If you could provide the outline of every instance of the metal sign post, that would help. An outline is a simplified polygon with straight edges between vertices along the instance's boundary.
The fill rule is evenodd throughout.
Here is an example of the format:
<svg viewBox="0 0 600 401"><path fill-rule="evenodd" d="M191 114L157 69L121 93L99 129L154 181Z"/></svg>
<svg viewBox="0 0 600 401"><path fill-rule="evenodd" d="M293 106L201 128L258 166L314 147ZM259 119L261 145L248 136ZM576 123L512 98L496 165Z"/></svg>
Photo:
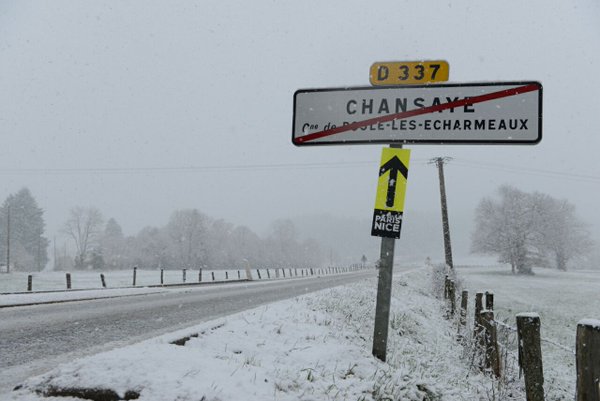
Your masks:
<svg viewBox="0 0 600 401"><path fill-rule="evenodd" d="M410 149L402 149L402 145L391 145L390 148L383 148L379 171L379 178L372 225L372 235L382 237L380 259L378 270L378 284L372 352L374 356L383 361L386 361L387 344L392 285L395 240L400 238L400 234L403 216L405 194L409 168Z"/></svg>

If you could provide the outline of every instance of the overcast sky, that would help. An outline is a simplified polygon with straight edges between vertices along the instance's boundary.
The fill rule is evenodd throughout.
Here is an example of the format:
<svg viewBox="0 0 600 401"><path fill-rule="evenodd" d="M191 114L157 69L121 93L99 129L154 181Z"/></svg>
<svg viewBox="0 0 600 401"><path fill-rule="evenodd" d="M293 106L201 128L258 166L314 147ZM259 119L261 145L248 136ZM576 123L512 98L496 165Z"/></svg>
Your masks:
<svg viewBox="0 0 600 401"><path fill-rule="evenodd" d="M544 85L543 141L537 146L413 146L405 213L439 209L436 169L426 161L435 156L454 156L446 171L450 217L473 211L481 197L491 195L500 184L509 183L528 191L537 190L571 200L591 224L600 225L600 171L597 154L600 147L600 4L596 1L474 1L444 2L402 1L161 1L0 1L0 8L0 199L27 185L46 212L47 235L52 239L72 206L97 206L106 217L115 217L129 235L146 225L164 225L173 209L195 207L212 216L247 225L260 232L275 218L316 213L371 219L381 145L331 146L300 148L291 145L293 93L300 88L368 86L369 66L375 61L441 59L450 62L450 82L537 80Z"/></svg>

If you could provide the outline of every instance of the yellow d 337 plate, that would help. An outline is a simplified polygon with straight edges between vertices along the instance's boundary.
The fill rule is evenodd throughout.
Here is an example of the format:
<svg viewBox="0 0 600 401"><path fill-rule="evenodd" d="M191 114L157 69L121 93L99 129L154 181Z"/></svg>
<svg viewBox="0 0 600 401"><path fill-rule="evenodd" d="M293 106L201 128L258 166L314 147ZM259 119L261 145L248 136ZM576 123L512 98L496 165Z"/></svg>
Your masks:
<svg viewBox="0 0 600 401"><path fill-rule="evenodd" d="M370 69L370 81L373 86L422 84L448 81L449 77L449 64L445 61L439 60L437 61L391 62L377 62L372 65Z"/></svg>

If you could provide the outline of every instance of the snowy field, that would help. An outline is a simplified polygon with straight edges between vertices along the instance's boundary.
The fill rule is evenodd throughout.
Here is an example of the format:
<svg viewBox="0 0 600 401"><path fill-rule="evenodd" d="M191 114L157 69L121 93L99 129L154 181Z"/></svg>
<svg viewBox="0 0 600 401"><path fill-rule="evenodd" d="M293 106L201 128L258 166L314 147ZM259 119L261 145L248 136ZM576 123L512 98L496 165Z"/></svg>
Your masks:
<svg viewBox="0 0 600 401"><path fill-rule="evenodd" d="M456 326L454 321L444 320L444 304L431 294L431 272L424 267L396 275L393 292L387 363L380 362L371 355L376 279L368 279L360 283L326 290L254 309L130 346L85 358L58 367L45 375L29 379L21 389L4 397L13 400L62 400L66 398L41 395L84 395L87 388L112 394L114 398L139 395L139 401L298 400L403 400L407 401L464 400L490 400L494 391L494 381L472 368L461 344L456 341Z"/></svg>
<svg viewBox="0 0 600 401"><path fill-rule="evenodd" d="M22 388L0 398L21 401L78 399L63 396L89 395L90 389L112 395L114 399L138 396L141 401L299 400L352 400L455 401L525 400L521 383L514 365L508 366L509 377L501 385L475 368L469 348L456 341L457 321L444 319L445 304L432 293L432 271L428 266L396 274L394 281L387 363L380 362L371 355L376 279L368 279L360 283L326 290L250 310L136 344L64 364L41 376L29 379ZM497 316L514 325L514 314L526 311L539 311L542 321L542 336L559 345L543 342L546 400L572 400L574 396L575 366L573 353L576 322L585 317L597 317L600 272L561 272L542 270L532 277L511 276L505 267L458 268L460 279L472 290L494 290ZM468 309L472 313L472 297Z"/></svg>
<svg viewBox="0 0 600 401"><path fill-rule="evenodd" d="M31 273L20 272L0 273L0 293L27 292L28 275L33 274L33 291L50 291L66 289L66 272L44 271ZM102 288L100 273L104 274L107 288L116 288L133 286L133 270L118 270L116 271L77 271L71 272L72 289L95 289ZM246 278L244 270L202 270L202 282L211 282L213 272L216 281L237 280L239 271L242 279ZM160 270L144 270L138 269L136 275L136 286L160 285ZM164 270L164 284L183 284L183 270ZM199 282L199 270L186 270L186 283ZM276 278L274 269L260 269L261 279ZM256 269L251 269L253 278L258 279ZM303 274L302 269L297 269L298 277ZM289 277L290 270L286 268L286 277ZM291 269L292 274L296 273L295 269ZM282 272L279 277L283 277Z"/></svg>
<svg viewBox="0 0 600 401"><path fill-rule="evenodd" d="M504 321L511 326L516 326L515 315L520 312L539 312L541 323L541 335L546 341L542 341L543 362L546 391L555 399L572 400L575 393L575 358L574 353L577 322L585 318L600 319L600 271L572 271L564 272L548 269L534 269L535 276L513 276L507 266L481 267L458 268L458 274L464 287L470 290L470 297L474 297L474 292L490 290L494 292L496 319Z"/></svg>

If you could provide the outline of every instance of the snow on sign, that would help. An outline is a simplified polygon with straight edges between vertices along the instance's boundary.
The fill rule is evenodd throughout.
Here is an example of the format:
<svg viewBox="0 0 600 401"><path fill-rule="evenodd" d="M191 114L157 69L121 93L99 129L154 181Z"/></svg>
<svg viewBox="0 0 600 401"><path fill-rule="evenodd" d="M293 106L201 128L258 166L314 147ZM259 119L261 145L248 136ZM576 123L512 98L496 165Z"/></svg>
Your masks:
<svg viewBox="0 0 600 401"><path fill-rule="evenodd" d="M371 235L376 236L394 238L399 239L402 221L410 155L410 149L388 148L383 148L380 165L377 192L373 218Z"/></svg>
<svg viewBox="0 0 600 401"><path fill-rule="evenodd" d="M407 143L420 144L537 144L542 138L542 85L538 82L503 82L497 83L443 84L413 86L369 87L297 90L294 96L294 110L292 142L296 145L372 144Z"/></svg>

